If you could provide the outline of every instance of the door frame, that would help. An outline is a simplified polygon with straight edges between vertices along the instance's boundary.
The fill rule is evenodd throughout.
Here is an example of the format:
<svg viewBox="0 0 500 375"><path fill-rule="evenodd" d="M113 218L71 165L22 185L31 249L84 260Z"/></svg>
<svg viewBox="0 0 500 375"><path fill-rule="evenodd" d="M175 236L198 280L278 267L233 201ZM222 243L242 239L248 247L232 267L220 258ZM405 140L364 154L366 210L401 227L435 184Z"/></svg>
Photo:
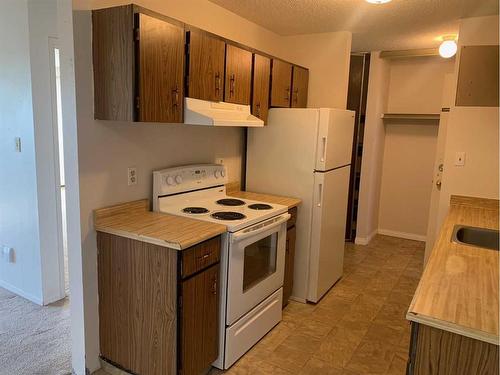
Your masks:
<svg viewBox="0 0 500 375"><path fill-rule="evenodd" d="M66 297L65 283L64 260L64 241L63 230L64 232L62 213L61 184L59 139L57 97L56 79L57 75L55 67L55 49L60 50L58 39L54 37L49 37L48 46L49 50L50 84L52 111L53 141L54 155L54 161L55 196L57 215L57 248L59 263L59 292L60 298Z"/></svg>

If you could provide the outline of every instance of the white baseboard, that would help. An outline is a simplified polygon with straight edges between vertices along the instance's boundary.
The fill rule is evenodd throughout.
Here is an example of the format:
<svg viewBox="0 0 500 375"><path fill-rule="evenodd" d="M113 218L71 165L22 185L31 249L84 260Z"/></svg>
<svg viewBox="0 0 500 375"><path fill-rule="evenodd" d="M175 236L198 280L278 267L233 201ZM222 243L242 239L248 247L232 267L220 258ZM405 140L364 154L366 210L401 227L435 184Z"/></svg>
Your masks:
<svg viewBox="0 0 500 375"><path fill-rule="evenodd" d="M370 233L367 237L362 237L356 236L355 240L355 244L360 245L368 245L369 243L378 232L376 228L374 231Z"/></svg>
<svg viewBox="0 0 500 375"><path fill-rule="evenodd" d="M420 235L411 233L401 232L383 229L378 229L378 234L406 239L420 241L425 242L426 240L426 236L424 235Z"/></svg>
<svg viewBox="0 0 500 375"><path fill-rule="evenodd" d="M13 293L18 295L32 302L41 306L43 306L43 302L42 298L38 297L37 297L18 288L2 280L0 280L0 287L4 287L3 288L8 290Z"/></svg>

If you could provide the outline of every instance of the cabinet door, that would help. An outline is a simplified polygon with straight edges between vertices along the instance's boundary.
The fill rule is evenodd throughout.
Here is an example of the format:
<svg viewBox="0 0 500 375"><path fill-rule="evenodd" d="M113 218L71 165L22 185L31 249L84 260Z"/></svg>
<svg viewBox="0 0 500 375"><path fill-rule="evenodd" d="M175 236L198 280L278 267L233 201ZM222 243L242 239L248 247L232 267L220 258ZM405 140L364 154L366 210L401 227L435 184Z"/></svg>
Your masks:
<svg viewBox="0 0 500 375"><path fill-rule="evenodd" d="M226 47L226 59L225 82L225 101L232 103L249 105L250 102L252 67L252 53L229 44Z"/></svg>
<svg viewBox="0 0 500 375"><path fill-rule="evenodd" d="M292 92L292 98L291 107L298 108L306 108L307 106L308 87L309 71L306 69L296 66L293 67Z"/></svg>
<svg viewBox="0 0 500 375"><path fill-rule="evenodd" d="M183 116L183 80L184 58L184 31L182 27L144 14L137 14L138 19L139 37L138 45L139 61L138 75L139 85L138 120L146 122L182 122Z"/></svg>
<svg viewBox="0 0 500 375"><path fill-rule="evenodd" d="M271 66L270 59L261 55L255 54L254 59L253 85L252 114L266 122L269 106L269 97Z"/></svg>
<svg viewBox="0 0 500 375"><path fill-rule="evenodd" d="M181 297L180 308L180 337L179 341L180 345L180 361L178 364L179 373L183 375L197 375L210 366L211 363L217 359L218 355L218 323L219 315L218 311L219 297L218 282L220 265L217 264L191 278L184 281L180 284L180 293Z"/></svg>
<svg viewBox="0 0 500 375"><path fill-rule="evenodd" d="M94 119L121 121L134 121L135 81L134 73L135 67L133 34L134 26L133 5L115 7L92 11L92 37L94 84Z"/></svg>
<svg viewBox="0 0 500 375"><path fill-rule="evenodd" d="M223 91L225 55L225 42L200 31L190 31L189 54L189 79L188 96L192 98L214 101L223 101Z"/></svg>
<svg viewBox="0 0 500 375"><path fill-rule="evenodd" d="M286 246L285 259L285 270L283 290L283 306L286 306L290 297L292 293L293 285L294 259L295 253L296 228L297 227L293 226L287 230Z"/></svg>
<svg viewBox="0 0 500 375"><path fill-rule="evenodd" d="M292 65L288 63L284 62L280 60L272 59L272 69L271 92L271 107L290 107L291 88L292 72Z"/></svg>

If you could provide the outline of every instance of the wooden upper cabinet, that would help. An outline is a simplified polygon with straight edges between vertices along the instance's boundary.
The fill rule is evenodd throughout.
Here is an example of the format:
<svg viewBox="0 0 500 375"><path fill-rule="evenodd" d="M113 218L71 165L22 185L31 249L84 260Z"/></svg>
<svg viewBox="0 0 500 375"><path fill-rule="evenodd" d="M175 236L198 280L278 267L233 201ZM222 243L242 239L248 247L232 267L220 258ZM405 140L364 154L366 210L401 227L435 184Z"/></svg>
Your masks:
<svg viewBox="0 0 500 375"><path fill-rule="evenodd" d="M271 82L271 107L290 107L291 93L292 69L292 65L286 62L276 59L272 59Z"/></svg>
<svg viewBox="0 0 500 375"><path fill-rule="evenodd" d="M138 80L139 91L138 100L138 120L146 122L183 122L183 108L184 46L185 34L183 28L144 14L136 14L136 23L138 27L138 51L139 55Z"/></svg>
<svg viewBox="0 0 500 375"><path fill-rule="evenodd" d="M252 109L252 114L257 117L266 122L269 106L270 75L271 73L271 60L268 58L254 53L254 59L253 63L254 67L253 76L253 86Z"/></svg>
<svg viewBox="0 0 500 375"><path fill-rule="evenodd" d="M303 68L296 66L293 67L292 90L291 107L298 108L307 108L308 87L309 73L308 69Z"/></svg>
<svg viewBox="0 0 500 375"><path fill-rule="evenodd" d="M188 96L192 98L213 101L223 101L224 81L225 49L225 42L204 32L192 29L189 33L189 63Z"/></svg>
<svg viewBox="0 0 500 375"><path fill-rule="evenodd" d="M185 41L184 24L160 15L149 15L153 13L134 5L127 5L92 11L92 28L94 83L94 98L95 118L103 120L163 122L183 122L184 45Z"/></svg>
<svg viewBox="0 0 500 375"><path fill-rule="evenodd" d="M101 120L134 121L135 85L134 26L133 5L122 6L92 11L92 38L94 81L94 117Z"/></svg>
<svg viewBox="0 0 500 375"><path fill-rule="evenodd" d="M225 82L225 90L224 101L232 103L250 105L251 84L252 70L252 53L241 48L228 44L226 46L226 59Z"/></svg>

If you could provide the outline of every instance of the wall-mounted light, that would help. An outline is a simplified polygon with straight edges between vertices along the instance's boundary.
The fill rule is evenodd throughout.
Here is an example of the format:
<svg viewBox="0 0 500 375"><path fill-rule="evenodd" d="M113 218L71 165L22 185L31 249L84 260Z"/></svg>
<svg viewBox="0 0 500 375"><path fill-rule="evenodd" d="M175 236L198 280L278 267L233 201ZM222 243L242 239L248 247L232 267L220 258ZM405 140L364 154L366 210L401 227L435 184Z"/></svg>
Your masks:
<svg viewBox="0 0 500 375"><path fill-rule="evenodd" d="M456 53L457 52L457 48L456 37L454 36L451 36L447 37L443 37L443 41L439 47L439 53L441 57L445 58L449 58L453 57Z"/></svg>
<svg viewBox="0 0 500 375"><path fill-rule="evenodd" d="M365 0L369 3L374 4L384 4L389 2L392 0Z"/></svg>

